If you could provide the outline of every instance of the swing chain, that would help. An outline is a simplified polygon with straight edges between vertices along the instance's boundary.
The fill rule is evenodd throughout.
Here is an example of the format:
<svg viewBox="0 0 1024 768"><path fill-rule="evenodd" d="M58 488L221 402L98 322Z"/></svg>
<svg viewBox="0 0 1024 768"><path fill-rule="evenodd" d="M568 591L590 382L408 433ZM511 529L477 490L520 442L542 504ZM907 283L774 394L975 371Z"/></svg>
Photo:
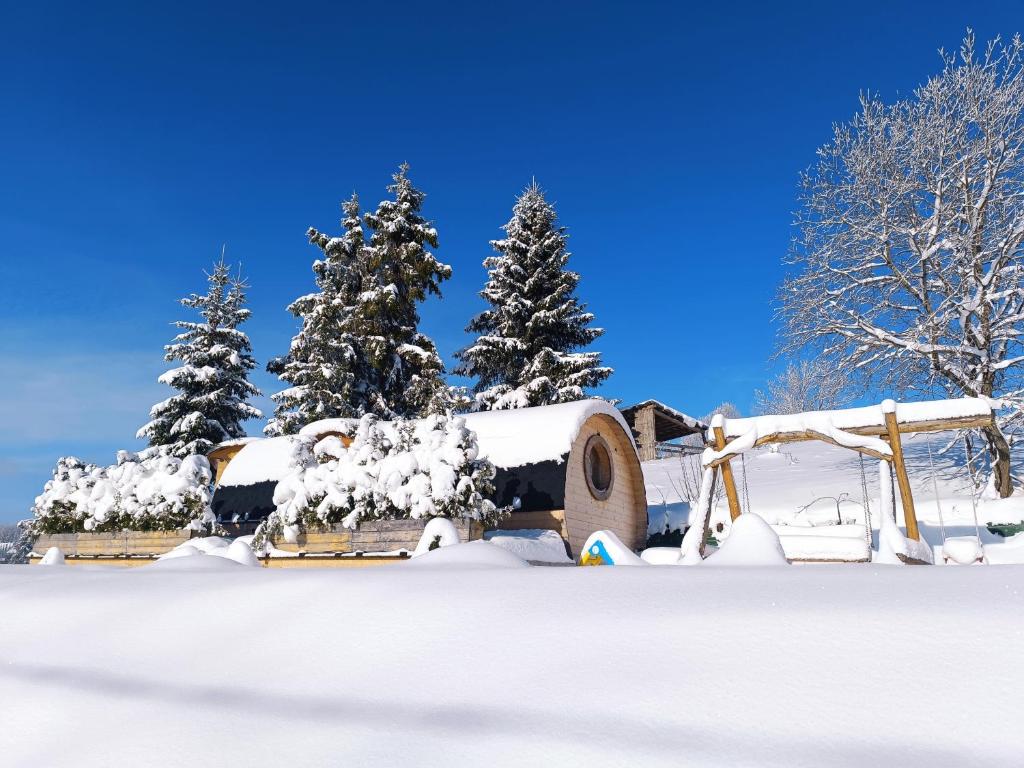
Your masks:
<svg viewBox="0 0 1024 768"><path fill-rule="evenodd" d="M743 512L751 512L749 497L749 492L747 478L747 472L745 462L745 455L740 452L741 463L741 467L743 475Z"/></svg>
<svg viewBox="0 0 1024 768"><path fill-rule="evenodd" d="M867 544L870 552L872 545L872 533L870 499L868 491L864 458L864 454L858 452L860 463L860 474L864 512L865 534Z"/></svg>

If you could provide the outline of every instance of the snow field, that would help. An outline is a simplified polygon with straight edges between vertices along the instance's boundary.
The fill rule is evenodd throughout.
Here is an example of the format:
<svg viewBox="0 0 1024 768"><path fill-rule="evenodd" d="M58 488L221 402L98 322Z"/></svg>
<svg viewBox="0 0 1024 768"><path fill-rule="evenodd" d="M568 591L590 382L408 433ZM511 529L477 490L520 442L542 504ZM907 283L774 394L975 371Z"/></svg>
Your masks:
<svg viewBox="0 0 1024 768"><path fill-rule="evenodd" d="M286 571L242 567L221 558L195 557L135 569L0 567L0 593L12 621L0 623L0 753L7 765L333 765L502 766L537 765L854 766L1019 765L1024 739L1012 724L1020 703L1024 672L1015 662L1024 630L1024 568L895 568L875 565L798 568L530 568L415 567L411 563L375 569Z"/></svg>

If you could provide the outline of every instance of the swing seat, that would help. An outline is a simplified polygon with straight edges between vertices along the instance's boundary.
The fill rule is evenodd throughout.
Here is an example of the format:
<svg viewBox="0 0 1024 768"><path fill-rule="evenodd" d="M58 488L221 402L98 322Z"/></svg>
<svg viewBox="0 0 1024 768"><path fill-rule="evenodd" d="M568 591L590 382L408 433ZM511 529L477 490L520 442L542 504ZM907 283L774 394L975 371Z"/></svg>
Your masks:
<svg viewBox="0 0 1024 768"><path fill-rule="evenodd" d="M819 563L846 563L869 562L871 558L871 549L866 540L864 527L859 525L802 526L789 525L778 525L772 527L778 535L787 558L790 562Z"/></svg>
<svg viewBox="0 0 1024 768"><path fill-rule="evenodd" d="M984 548L977 536L963 536L961 537L950 537L945 540L942 547L942 553L944 564L969 565L984 562Z"/></svg>

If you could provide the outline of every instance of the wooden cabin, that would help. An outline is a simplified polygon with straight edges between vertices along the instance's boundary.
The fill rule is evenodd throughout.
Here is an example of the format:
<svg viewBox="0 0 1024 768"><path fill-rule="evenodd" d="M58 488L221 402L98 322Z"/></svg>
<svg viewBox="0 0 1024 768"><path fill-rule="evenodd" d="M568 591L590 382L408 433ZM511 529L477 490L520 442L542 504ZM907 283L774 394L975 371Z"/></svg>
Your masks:
<svg viewBox="0 0 1024 768"><path fill-rule="evenodd" d="M636 437L640 461L656 460L659 456L659 449L665 447L673 440L691 435L702 435L709 427L697 419L657 401L652 399L621 409L622 415Z"/></svg>
<svg viewBox="0 0 1024 768"><path fill-rule="evenodd" d="M514 508L510 516L499 526L503 529L548 529L557 531L566 543L569 554L576 557L589 535L599 529L613 530L626 545L639 550L646 542L647 512L644 483L636 447L629 426L619 411L604 401L597 399L535 408L465 414L467 426L477 434L480 456L489 459L496 467L494 503ZM257 521L274 509L273 493L276 483L289 473L292 437L251 441L226 462L213 498L213 511L223 523ZM342 432L342 421L331 419L308 424L299 434L320 438Z"/></svg>

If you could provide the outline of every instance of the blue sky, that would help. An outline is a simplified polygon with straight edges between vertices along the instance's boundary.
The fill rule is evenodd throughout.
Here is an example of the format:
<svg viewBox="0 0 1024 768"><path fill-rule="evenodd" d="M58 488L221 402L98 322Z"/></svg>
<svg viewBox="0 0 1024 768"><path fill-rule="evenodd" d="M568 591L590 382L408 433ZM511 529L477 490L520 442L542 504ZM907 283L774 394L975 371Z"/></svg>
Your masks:
<svg viewBox="0 0 1024 768"><path fill-rule="evenodd" d="M627 401L655 397L698 415L729 399L743 410L773 369L772 297L783 271L798 173L830 135L831 124L851 117L861 88L891 98L906 93L939 68L938 47L955 48L970 24L983 39L1024 29L1019 3L710 4L693 11L680 3L421 4L228 5L23 3L0 12L0 522L22 518L61 453L107 463L119 447L135 447L134 432L167 389L156 383L180 296L203 288L203 273L226 242L229 260L241 261L252 285L249 331L260 363L285 350L296 325L284 307L311 287L314 250L303 238L307 226L337 231L340 202L356 189L367 206L378 202L397 164L408 161L442 241L437 255L455 268L443 297L423 307L423 325L447 358L468 340L461 330L480 304L484 259L519 190L534 177L547 189L570 233L581 294L608 333L594 346L617 371L601 392ZM262 371L254 379L269 394L278 383Z"/></svg>

